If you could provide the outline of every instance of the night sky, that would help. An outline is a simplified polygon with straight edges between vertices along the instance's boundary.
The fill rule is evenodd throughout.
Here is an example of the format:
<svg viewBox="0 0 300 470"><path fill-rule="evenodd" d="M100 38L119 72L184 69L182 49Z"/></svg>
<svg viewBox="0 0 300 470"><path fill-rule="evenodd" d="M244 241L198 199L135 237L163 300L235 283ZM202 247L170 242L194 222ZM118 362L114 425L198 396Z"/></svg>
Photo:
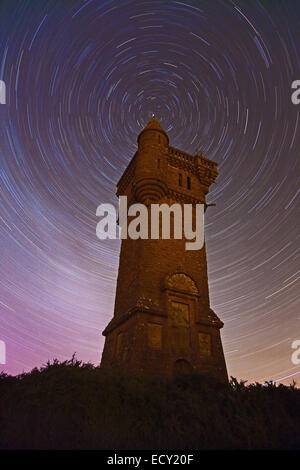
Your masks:
<svg viewBox="0 0 300 470"><path fill-rule="evenodd" d="M217 204L206 211L206 236L211 306L226 325L221 331L229 375L253 381L280 380L290 384L292 377L300 384L300 366L292 363L292 342L300 338L299 288L297 284L299 220L296 209L299 191L299 106L291 102L291 83L300 78L300 1L165 1L89 0L25 1L3 0L0 5L0 78L6 82L7 103L0 107L0 339L6 343L6 365L0 365L0 370L15 374L46 363L49 358L69 359L75 351L79 359L99 364L104 340L101 333L113 314L120 244L118 240L100 241L96 236L96 208L101 203L116 203L116 184L137 148L136 137L154 113L170 137L170 144L193 154L198 150L219 164L219 176L212 188L207 202Z"/></svg>

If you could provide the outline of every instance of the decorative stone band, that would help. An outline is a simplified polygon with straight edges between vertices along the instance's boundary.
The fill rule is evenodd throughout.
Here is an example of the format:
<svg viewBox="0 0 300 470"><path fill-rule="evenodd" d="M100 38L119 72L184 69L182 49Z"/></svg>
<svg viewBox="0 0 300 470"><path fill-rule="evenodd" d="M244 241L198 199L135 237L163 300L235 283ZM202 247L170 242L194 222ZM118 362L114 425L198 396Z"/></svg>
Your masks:
<svg viewBox="0 0 300 470"><path fill-rule="evenodd" d="M214 327L220 329L224 326L224 324L218 317L215 312L211 309L209 309L209 313L204 316L200 316L200 319L196 321L197 324L201 324Z"/></svg>
<svg viewBox="0 0 300 470"><path fill-rule="evenodd" d="M159 309L158 305L155 304L151 299L147 299L144 297L139 297L137 300L135 305L131 307L125 312L120 315L115 315L102 333L103 336L105 336L133 316L138 313L146 313L157 316L162 317L167 317L167 314Z"/></svg>

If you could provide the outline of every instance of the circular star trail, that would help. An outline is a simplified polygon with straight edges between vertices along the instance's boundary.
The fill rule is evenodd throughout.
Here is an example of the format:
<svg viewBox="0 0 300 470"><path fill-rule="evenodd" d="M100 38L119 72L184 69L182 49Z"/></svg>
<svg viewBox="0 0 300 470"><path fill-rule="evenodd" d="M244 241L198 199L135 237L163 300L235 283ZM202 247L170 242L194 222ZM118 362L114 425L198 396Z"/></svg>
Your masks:
<svg viewBox="0 0 300 470"><path fill-rule="evenodd" d="M299 5L297 1L125 1L25 1L3 0L0 10L2 20L1 39L0 78L6 85L6 105L0 105L0 201L0 339L6 343L7 355L3 370L15 374L42 364L51 358L67 359L75 352L80 359L99 364L103 342L101 332L112 317L120 246L119 241L99 241L96 236L96 208L101 203L116 203L115 185L137 148L136 137L154 113L168 134L172 145L191 153L199 151L219 164L219 176L209 195L208 203L217 203L206 212L206 234L211 305L225 324L222 335L229 375L254 381L300 379L300 366L292 363L292 342L300 338L299 294L297 253L299 226L296 210L299 182L299 106L291 102L291 83L300 78L299 48Z"/></svg>

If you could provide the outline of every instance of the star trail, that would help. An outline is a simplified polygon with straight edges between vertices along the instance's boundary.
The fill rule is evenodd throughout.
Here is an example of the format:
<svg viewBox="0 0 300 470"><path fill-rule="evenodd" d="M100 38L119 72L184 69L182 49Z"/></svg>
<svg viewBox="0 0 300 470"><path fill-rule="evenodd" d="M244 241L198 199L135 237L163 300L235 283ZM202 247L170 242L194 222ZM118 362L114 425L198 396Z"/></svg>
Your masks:
<svg viewBox="0 0 300 470"><path fill-rule="evenodd" d="M299 1L154 1L50 0L46 2L5 0L0 5L1 28L0 77L6 84L6 104L0 104L0 251L0 339L6 343L6 362L0 369L14 375L46 363L49 358L69 359L75 351L79 359L99 365L104 339L100 334L113 315L120 240L100 241L96 236L96 207L102 203L117 203L115 185L137 149L136 137L154 113L168 134L172 145L193 154L201 150L203 155L219 163L219 178L211 188L208 203L217 203L206 211L206 237L211 305L223 322L222 338L229 375L253 381L275 380L290 383L293 378L300 384L300 366L291 361L292 341L300 339L299 277L299 216L296 211L299 198L299 106L291 103L292 81L300 79Z"/></svg>

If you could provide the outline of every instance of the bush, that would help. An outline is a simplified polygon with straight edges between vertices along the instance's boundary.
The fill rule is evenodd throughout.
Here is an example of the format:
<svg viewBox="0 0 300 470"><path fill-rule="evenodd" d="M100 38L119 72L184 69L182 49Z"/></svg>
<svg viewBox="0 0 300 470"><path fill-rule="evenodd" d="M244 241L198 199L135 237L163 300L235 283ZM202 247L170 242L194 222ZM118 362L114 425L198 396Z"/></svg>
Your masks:
<svg viewBox="0 0 300 470"><path fill-rule="evenodd" d="M48 363L39 370L35 368L31 372L14 377L0 373L0 449L120 449L140 450L147 449L158 450L243 449L300 449L300 390L293 385L285 386L272 383L246 385L245 381L239 382L232 377L229 384L221 384L207 377L192 376L171 380L162 378L129 376L123 373L117 374L89 364L83 364L74 357L70 361Z"/></svg>

